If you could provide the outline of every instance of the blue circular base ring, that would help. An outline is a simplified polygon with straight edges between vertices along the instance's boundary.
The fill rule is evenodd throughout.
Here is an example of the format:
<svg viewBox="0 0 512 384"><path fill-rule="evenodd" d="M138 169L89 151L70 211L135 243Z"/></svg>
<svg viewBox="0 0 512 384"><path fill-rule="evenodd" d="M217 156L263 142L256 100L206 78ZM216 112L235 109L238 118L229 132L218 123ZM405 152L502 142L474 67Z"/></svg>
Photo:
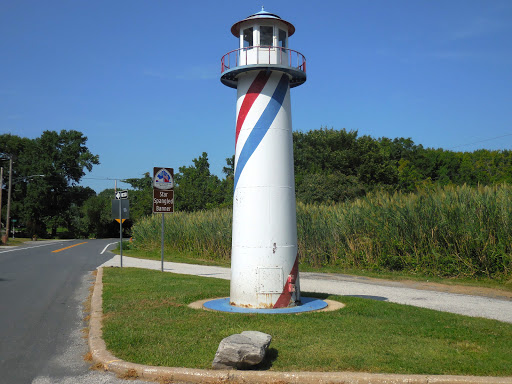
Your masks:
<svg viewBox="0 0 512 384"><path fill-rule="evenodd" d="M204 303L203 306L208 309L225 312L236 313L244 313L249 314L253 313L272 314L289 314L306 312L319 310L325 308L328 304L324 301L320 299L307 297L301 297L301 304L293 307L271 309L263 308L254 308L238 307L230 305L230 298L215 299Z"/></svg>

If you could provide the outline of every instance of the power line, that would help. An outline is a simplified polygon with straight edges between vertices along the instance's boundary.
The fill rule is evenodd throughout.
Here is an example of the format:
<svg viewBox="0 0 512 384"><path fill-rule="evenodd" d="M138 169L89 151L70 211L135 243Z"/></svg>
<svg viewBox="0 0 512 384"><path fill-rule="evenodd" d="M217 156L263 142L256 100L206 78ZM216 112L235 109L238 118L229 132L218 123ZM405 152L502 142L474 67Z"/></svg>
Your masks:
<svg viewBox="0 0 512 384"><path fill-rule="evenodd" d="M126 179L127 178L105 178L87 177L82 177L81 179L98 180L106 180L117 181L125 183L127 182L122 181Z"/></svg>
<svg viewBox="0 0 512 384"><path fill-rule="evenodd" d="M448 148L446 149L453 149L465 146L476 144L480 143L494 140L505 137L512 136L512 132L511 134L507 134L491 138L477 141L469 143L463 144Z"/></svg>

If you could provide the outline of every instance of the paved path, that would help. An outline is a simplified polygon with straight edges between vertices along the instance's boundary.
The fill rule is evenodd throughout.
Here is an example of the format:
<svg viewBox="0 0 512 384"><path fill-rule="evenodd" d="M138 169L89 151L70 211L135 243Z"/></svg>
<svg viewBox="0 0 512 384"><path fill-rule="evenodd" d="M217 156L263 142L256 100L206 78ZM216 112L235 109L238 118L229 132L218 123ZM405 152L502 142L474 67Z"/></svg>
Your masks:
<svg viewBox="0 0 512 384"><path fill-rule="evenodd" d="M421 289L410 288L399 282L395 282L336 274L315 273L301 272L300 277L301 292L314 292L359 297L392 302L476 317L482 317L512 323L512 298L495 298L452 293ZM188 274L230 280L230 269L222 267L197 265L169 262L164 262L164 271L182 274ZM123 256L123 266L161 270L161 261L140 259ZM104 267L120 265L119 254L104 263Z"/></svg>

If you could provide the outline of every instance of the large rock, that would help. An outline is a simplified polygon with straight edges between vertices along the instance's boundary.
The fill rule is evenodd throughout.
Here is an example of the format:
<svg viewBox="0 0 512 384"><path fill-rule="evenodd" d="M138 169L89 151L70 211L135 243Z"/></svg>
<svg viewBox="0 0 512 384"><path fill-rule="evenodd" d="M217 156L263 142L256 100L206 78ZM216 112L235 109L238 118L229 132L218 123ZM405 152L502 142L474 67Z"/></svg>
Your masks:
<svg viewBox="0 0 512 384"><path fill-rule="evenodd" d="M240 334L236 334L229 336L221 341L212 364L213 369L247 369L262 362L272 338L270 335L256 331L245 331Z"/></svg>

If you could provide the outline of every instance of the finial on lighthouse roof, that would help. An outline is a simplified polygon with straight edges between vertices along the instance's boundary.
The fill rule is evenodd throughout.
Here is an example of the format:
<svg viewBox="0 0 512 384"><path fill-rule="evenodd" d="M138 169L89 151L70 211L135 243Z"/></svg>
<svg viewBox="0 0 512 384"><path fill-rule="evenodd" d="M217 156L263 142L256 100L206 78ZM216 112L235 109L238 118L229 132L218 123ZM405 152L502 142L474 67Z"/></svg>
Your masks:
<svg viewBox="0 0 512 384"><path fill-rule="evenodd" d="M288 36L293 35L295 31L295 27L289 22L284 20L279 16L273 13L264 10L264 6L262 4L262 10L254 14L247 17L247 18L236 23L232 26L231 31L234 36L238 37L240 30L240 24L249 21L261 19L271 19L278 20L283 23L288 27Z"/></svg>

